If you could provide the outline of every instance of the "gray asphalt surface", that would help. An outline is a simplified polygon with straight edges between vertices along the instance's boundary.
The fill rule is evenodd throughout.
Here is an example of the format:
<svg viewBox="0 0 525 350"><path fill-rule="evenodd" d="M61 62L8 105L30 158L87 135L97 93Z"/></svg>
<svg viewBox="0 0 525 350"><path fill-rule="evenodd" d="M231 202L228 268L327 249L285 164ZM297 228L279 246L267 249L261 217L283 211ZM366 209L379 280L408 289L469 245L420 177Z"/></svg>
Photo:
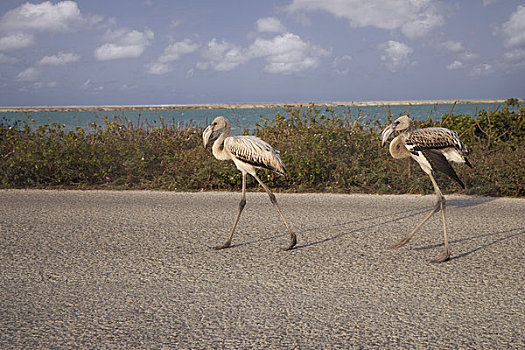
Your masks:
<svg viewBox="0 0 525 350"><path fill-rule="evenodd" d="M282 209L299 240L297 248L289 252L279 250L288 243L287 231L264 193L247 193L247 205L230 249L216 251L210 248L226 240L241 194L237 193L108 192L100 191L0 191L0 348L194 348L276 348L320 349L355 348L422 348L525 349L525 199L447 196L447 213L452 259L440 265L427 262L443 252L440 215L433 217L408 245L392 251L388 246L404 236L433 206L434 196L402 196L295 194L276 194Z"/></svg>

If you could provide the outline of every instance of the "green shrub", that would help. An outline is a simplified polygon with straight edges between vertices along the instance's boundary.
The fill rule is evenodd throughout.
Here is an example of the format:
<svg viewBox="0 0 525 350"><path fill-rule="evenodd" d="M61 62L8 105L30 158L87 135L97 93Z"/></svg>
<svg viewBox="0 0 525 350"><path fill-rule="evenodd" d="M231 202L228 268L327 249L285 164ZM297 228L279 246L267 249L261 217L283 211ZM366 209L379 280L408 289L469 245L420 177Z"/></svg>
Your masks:
<svg viewBox="0 0 525 350"><path fill-rule="evenodd" d="M212 155L209 147L205 150L202 144L202 128L191 123L182 127L166 124L163 120L150 124L145 122L134 124L119 117L105 118L99 123L90 124L89 128L66 131L61 124L49 124L35 127L29 117L25 123L12 126L0 125L0 188L64 188L159 189L185 191L208 190L240 190L241 176L232 163L218 161ZM415 162L409 159L395 160L390 157L387 146L381 148L379 136L382 130L393 119L371 120L359 114L351 116L349 112L338 116L332 109L310 105L300 108L286 108L271 119L261 119L253 132L280 151L287 170L286 177L264 170L260 171L261 178L270 186L285 191L299 192L318 191L349 193L433 193L431 182ZM415 123L420 127L441 126L456 130L471 151L469 158L474 168L458 165L453 165L468 188L464 190L445 177L438 175L438 181L443 191L494 196L524 196L525 167L522 160L525 153L525 112L522 106L516 113L504 107L501 111L480 111L475 118L462 115L442 115L442 121L422 121ZM249 187L258 187L255 182L250 180Z"/></svg>

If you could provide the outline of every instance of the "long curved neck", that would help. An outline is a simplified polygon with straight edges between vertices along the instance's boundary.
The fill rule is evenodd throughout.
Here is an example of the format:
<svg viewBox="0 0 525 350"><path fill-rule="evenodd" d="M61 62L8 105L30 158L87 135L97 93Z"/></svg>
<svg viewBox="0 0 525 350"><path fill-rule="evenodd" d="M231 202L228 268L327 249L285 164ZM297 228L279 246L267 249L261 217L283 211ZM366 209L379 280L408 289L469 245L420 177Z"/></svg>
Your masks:
<svg viewBox="0 0 525 350"><path fill-rule="evenodd" d="M405 141L407 137L407 133L403 133L394 138L390 144L389 149L391 156L395 159L400 159L410 157L410 153L407 149L405 145Z"/></svg>
<svg viewBox="0 0 525 350"><path fill-rule="evenodd" d="M224 147L224 142L225 140L229 135L231 129L230 124L226 121L225 127L224 130L216 140L213 145L212 148L212 152L215 157L220 160L226 160L231 159L231 158L225 150Z"/></svg>

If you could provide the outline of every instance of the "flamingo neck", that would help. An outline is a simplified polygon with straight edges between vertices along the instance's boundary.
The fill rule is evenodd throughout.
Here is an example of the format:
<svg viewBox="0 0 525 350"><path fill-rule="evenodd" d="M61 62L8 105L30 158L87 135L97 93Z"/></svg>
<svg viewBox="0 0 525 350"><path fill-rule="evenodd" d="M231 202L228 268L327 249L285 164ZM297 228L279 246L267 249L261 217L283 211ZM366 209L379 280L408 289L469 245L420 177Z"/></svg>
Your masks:
<svg viewBox="0 0 525 350"><path fill-rule="evenodd" d="M216 140L213 145L212 148L212 152L215 157L220 160L225 160L232 159L224 148L224 142L225 140L229 135L231 129L230 125L227 121L224 130Z"/></svg>
<svg viewBox="0 0 525 350"><path fill-rule="evenodd" d="M407 133L403 133L394 138L390 144L389 149L391 156L395 159L399 159L406 158L410 157L410 153L406 147L405 145L405 141L407 137Z"/></svg>

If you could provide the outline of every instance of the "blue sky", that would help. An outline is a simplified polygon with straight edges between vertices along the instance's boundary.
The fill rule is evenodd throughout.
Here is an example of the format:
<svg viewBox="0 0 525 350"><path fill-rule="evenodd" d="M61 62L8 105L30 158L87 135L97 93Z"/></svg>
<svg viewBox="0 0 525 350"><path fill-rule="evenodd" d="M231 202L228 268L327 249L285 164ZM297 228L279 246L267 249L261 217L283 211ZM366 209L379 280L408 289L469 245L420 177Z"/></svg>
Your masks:
<svg viewBox="0 0 525 350"><path fill-rule="evenodd" d="M525 98L525 5L524 1L498 0L441 1L437 0L237 0L179 0L29 1L1 0L0 5L0 105L75 105L312 102L390 100Z"/></svg>

